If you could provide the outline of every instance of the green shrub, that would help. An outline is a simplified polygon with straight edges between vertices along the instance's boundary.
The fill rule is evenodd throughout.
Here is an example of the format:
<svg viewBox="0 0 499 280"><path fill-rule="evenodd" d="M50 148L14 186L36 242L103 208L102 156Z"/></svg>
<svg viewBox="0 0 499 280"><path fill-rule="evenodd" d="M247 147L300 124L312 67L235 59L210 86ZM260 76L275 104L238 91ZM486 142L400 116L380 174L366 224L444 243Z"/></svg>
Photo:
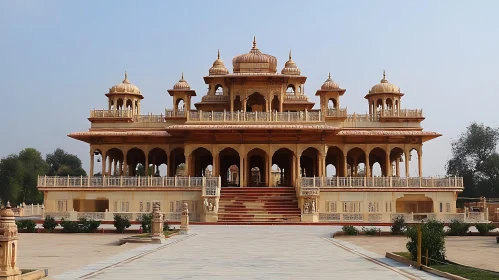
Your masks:
<svg viewBox="0 0 499 280"><path fill-rule="evenodd" d="M481 235L485 235L489 232L495 229L496 228L495 225L494 225L490 223L479 223L475 225L476 228Z"/></svg>
<svg viewBox="0 0 499 280"><path fill-rule="evenodd" d="M151 233L152 223L152 214L142 214L138 219L141 223L142 229L144 233Z"/></svg>
<svg viewBox="0 0 499 280"><path fill-rule="evenodd" d="M65 221L62 219L60 224L63 228L63 232L70 233L88 233L93 232L100 226L101 222L99 221L92 220L88 220L85 218L81 218L77 220L79 221Z"/></svg>
<svg viewBox="0 0 499 280"><path fill-rule="evenodd" d="M362 232L364 232L366 236L367 235L372 236L377 235L380 231L380 229L375 227L367 228L366 227L362 227Z"/></svg>
<svg viewBox="0 0 499 280"><path fill-rule="evenodd" d="M391 231L392 235L404 235L407 228L407 226L405 220L403 216L397 216L393 221L393 223L391 227Z"/></svg>
<svg viewBox="0 0 499 280"><path fill-rule="evenodd" d="M449 224L449 230L447 231L447 235L452 236L463 236L467 234L471 225L471 224L466 223L458 221L459 220L452 220Z"/></svg>
<svg viewBox="0 0 499 280"><path fill-rule="evenodd" d="M424 256L427 249L428 249L429 262L427 263L432 264L445 261L445 237L444 224L435 220L431 220L421 225L422 237L422 256ZM410 240L407 242L406 247L411 254L412 260L417 261L417 249L418 231L417 226L409 226L407 229L407 235Z"/></svg>
<svg viewBox="0 0 499 280"><path fill-rule="evenodd" d="M120 216L122 215L116 214L114 216L114 225L118 233L124 233L125 229L130 227L131 225L130 221L125 217Z"/></svg>
<svg viewBox="0 0 499 280"><path fill-rule="evenodd" d="M163 226L163 231L165 232L169 231L169 226L168 221L164 221Z"/></svg>
<svg viewBox="0 0 499 280"><path fill-rule="evenodd" d="M342 227L342 231L347 235L358 235L358 231L354 226L348 225L346 225Z"/></svg>
<svg viewBox="0 0 499 280"><path fill-rule="evenodd" d="M18 230L25 230L28 232L35 232L36 230L36 222L33 220L21 220L15 222L18 228Z"/></svg>
<svg viewBox="0 0 499 280"><path fill-rule="evenodd" d="M58 224L53 217L49 216L46 216L43 224L43 228L49 231L50 232L54 230L58 225Z"/></svg>

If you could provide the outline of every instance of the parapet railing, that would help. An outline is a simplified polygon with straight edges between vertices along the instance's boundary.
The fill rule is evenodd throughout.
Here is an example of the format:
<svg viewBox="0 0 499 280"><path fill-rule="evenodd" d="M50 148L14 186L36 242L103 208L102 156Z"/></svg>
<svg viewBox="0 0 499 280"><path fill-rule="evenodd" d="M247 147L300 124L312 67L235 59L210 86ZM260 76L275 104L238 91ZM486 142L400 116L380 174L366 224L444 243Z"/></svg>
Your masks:
<svg viewBox="0 0 499 280"><path fill-rule="evenodd" d="M463 188L463 177L448 177L444 178L440 177L365 177L302 177L300 180L300 188Z"/></svg>
<svg viewBox="0 0 499 280"><path fill-rule="evenodd" d="M202 101L204 102L219 101L226 101L226 102L230 101L230 96L224 95L206 95L202 97Z"/></svg>
<svg viewBox="0 0 499 280"><path fill-rule="evenodd" d="M200 111L191 111L189 117L189 122L265 122L289 122L293 123L300 122L319 122L324 121L324 114L320 111L311 111L289 112L245 112L239 111L229 112L231 111L215 112L213 111L207 112Z"/></svg>
<svg viewBox="0 0 499 280"><path fill-rule="evenodd" d="M90 118L132 118L133 114L132 110L125 109L123 110L105 110L107 109L99 110L95 110L95 109L90 111Z"/></svg>
<svg viewBox="0 0 499 280"><path fill-rule="evenodd" d="M73 177L69 176L65 177L51 176L38 176L38 187L53 187L57 188L64 187L141 187L180 187L184 188L195 187L207 188L205 189L211 193L214 188L216 193L220 187L221 181L220 177L153 177L149 176L145 177L138 176L134 177L116 176L105 176L99 177L79 176Z"/></svg>

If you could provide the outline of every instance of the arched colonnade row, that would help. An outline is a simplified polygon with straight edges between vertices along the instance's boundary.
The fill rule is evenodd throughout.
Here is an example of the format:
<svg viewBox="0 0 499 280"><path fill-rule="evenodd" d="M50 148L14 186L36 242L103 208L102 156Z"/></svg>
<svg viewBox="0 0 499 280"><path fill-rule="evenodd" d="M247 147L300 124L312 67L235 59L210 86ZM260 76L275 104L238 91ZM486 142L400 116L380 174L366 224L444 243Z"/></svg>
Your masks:
<svg viewBox="0 0 499 280"><path fill-rule="evenodd" d="M354 176L400 176L400 165L405 163L405 176L410 177L410 171L411 152L415 151L418 158L418 176L422 176L422 156L421 145L404 145L400 146L382 145L344 145L342 149L338 146L314 145L287 145L295 147L291 149L282 145L255 145L247 144L231 146L225 145L208 145L191 144L184 146L163 148L159 147L105 147L91 146L91 159L90 174L94 174L94 162L97 155L102 165L102 174L109 176L137 176L140 164L145 170L144 174L152 173L158 176L221 176L223 186L231 185L240 186L273 186L277 185L290 186L295 185L294 178L305 177L337 176L341 177ZM331 165L335 168L333 174L326 174L326 167ZM372 171L375 164L379 165L381 174L376 174ZM159 166L166 166L162 171ZM273 170L272 166L279 168Z"/></svg>

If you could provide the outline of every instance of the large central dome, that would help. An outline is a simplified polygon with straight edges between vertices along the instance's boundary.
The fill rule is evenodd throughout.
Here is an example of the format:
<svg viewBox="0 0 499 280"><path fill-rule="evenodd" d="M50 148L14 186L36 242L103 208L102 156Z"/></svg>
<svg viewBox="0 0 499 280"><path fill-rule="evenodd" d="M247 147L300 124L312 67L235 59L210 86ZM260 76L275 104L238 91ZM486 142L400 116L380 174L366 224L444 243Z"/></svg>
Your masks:
<svg viewBox="0 0 499 280"><path fill-rule="evenodd" d="M274 56L262 53L256 46L256 37L253 41L253 46L249 53L239 55L233 58L233 73L276 73L277 69L277 60Z"/></svg>

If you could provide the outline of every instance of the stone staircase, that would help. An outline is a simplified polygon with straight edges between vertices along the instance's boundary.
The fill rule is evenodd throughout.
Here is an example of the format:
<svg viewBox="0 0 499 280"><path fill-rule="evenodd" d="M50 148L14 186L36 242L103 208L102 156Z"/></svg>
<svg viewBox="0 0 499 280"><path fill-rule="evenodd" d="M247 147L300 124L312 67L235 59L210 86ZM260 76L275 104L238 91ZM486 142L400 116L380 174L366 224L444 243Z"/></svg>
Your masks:
<svg viewBox="0 0 499 280"><path fill-rule="evenodd" d="M296 223L301 221L301 213L298 207L298 202L294 188L290 187L276 187L270 188L266 187L250 188L222 188L219 204L218 217L218 223L229 224L268 224L291 223Z"/></svg>

